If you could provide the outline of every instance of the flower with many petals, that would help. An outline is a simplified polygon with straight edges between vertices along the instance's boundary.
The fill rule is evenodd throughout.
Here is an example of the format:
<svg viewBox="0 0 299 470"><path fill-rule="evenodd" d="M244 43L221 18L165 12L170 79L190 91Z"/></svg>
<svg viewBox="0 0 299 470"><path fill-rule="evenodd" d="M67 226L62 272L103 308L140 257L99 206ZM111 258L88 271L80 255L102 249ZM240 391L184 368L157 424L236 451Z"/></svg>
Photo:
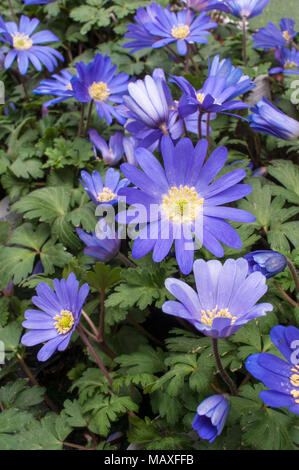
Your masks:
<svg viewBox="0 0 299 470"><path fill-rule="evenodd" d="M32 298L32 302L40 310L26 310L25 315L25 320L22 325L31 330L24 334L20 342L26 346L33 346L41 343L45 343L39 351L37 357L39 361L46 361L56 350L63 351L67 348L72 334L75 330L80 320L82 306L89 292L89 286L85 283L79 290L79 283L76 279L74 273L71 273L67 280L63 279L62 280L54 279L53 283L54 287L54 292L46 283L41 283L36 287L37 295Z"/></svg>
<svg viewBox="0 0 299 470"><path fill-rule="evenodd" d="M266 28L261 28L257 33L253 34L254 48L262 48L266 50L278 47L284 47L290 44L294 38L297 34L294 30L295 21L291 19L285 18L280 21L280 31L273 23L269 22Z"/></svg>
<svg viewBox="0 0 299 470"><path fill-rule="evenodd" d="M51 42L56 42L60 40L51 32L46 30L33 33L41 21L35 18L31 19L23 15L22 15L18 26L16 23L12 22L5 23L5 30L2 37L0 34L0 40L10 45L12 49L7 53L4 65L6 69L9 69L16 58L18 62L18 67L21 74L25 74L27 72L30 61L36 70L41 71L42 69L42 63L51 73L58 64L57 59L64 61L63 57L58 51L51 47L44 45L39 45Z"/></svg>
<svg viewBox="0 0 299 470"><path fill-rule="evenodd" d="M218 55L213 58L212 64L209 67L208 76L202 88L197 91L194 88L184 77L172 76L172 80L182 89L183 95L179 102L179 111L181 116L185 117L198 111L202 113L204 112L211 113L224 113L231 110L248 108L248 105L239 100L235 100L236 97L249 91L255 86L251 79L247 76L242 74L242 69L233 67L230 59L226 59L220 60Z"/></svg>
<svg viewBox="0 0 299 470"><path fill-rule="evenodd" d="M200 43L204 44L208 42L207 36L210 35L209 30L218 27L217 23L211 21L211 18L203 12L196 17L194 12L187 9L176 13L172 12L167 9L161 9L153 22L144 23L144 26L149 33L158 38L152 45L153 48L160 48L176 42L177 50L180 55L185 55L188 50L188 44Z"/></svg>
<svg viewBox="0 0 299 470"><path fill-rule="evenodd" d="M294 46L291 50L285 47L281 47L276 50L275 56L277 60L280 64L280 67L275 67L270 69L269 73L272 74L282 73L299 75L299 52Z"/></svg>
<svg viewBox="0 0 299 470"><path fill-rule="evenodd" d="M70 72L66 70L62 70L59 74L53 74L51 79L45 79L40 82L40 86L33 90L33 93L37 94L46 95L53 95L57 97L57 98L52 99L43 104L43 107L47 107L58 103L73 97L73 93L72 86L70 82L73 76Z"/></svg>
<svg viewBox="0 0 299 470"><path fill-rule="evenodd" d="M144 148L136 148L135 157L143 171L127 163L121 165L121 171L137 188L126 188L121 190L119 194L127 197L127 203L133 206L125 213L118 213L120 223L126 223L140 205L145 209L138 222L147 224L141 230L133 245L132 253L134 258L141 258L153 249L153 260L158 263L165 258L170 250L174 241L177 261L181 270L184 274L189 274L192 269L194 254L194 247L193 234L210 252L219 257L223 256L224 252L221 242L235 249L241 248L242 243L238 234L224 219L229 219L242 222L252 222L256 219L246 211L221 205L239 199L251 192L252 188L245 184L239 184L246 175L246 171L239 169L235 170L213 181L226 162L228 152L225 147L218 148L213 152L208 160L204 163L207 152L207 143L205 139L199 141L195 148L190 139L182 138L175 147L169 136L164 136L161 143L161 148L164 164L164 169L154 155Z"/></svg>
<svg viewBox="0 0 299 470"><path fill-rule="evenodd" d="M259 271L268 279L283 271L287 265L287 261L286 257L282 254L276 251L268 250L259 250L247 254L243 257L248 261L249 269L249 273Z"/></svg>
<svg viewBox="0 0 299 470"><path fill-rule="evenodd" d="M101 176L99 172L93 170L92 177L87 171L81 171L81 176L82 180L80 181L86 191L95 204L109 204L113 205L117 203L117 198L119 190L124 187L129 185L130 181L125 178L120 181L120 172L112 168L109 168L106 173L104 183Z"/></svg>
<svg viewBox="0 0 299 470"><path fill-rule="evenodd" d="M145 28L145 24L155 22L157 18L162 10L161 6L154 2L151 4L146 6L145 8L139 7L134 18L136 24L129 24L127 27L128 31L125 35L125 37L132 40L124 45L123 47L132 49L131 53L138 51L145 48L152 47L154 42L157 40L156 36L152 34Z"/></svg>
<svg viewBox="0 0 299 470"><path fill-rule="evenodd" d="M247 20L263 13L264 8L270 3L270 0L226 0L226 4L230 7L230 13L235 16L242 19L244 16Z"/></svg>
<svg viewBox="0 0 299 470"><path fill-rule="evenodd" d="M226 3L222 1L212 0L181 0L186 4L187 4L188 8L191 8L196 11L206 11L215 10L215 9L229 13L229 8L226 4Z"/></svg>
<svg viewBox="0 0 299 470"><path fill-rule="evenodd" d="M277 324L270 332L270 336L273 343L280 352L286 361L270 353L259 353L249 356L245 364L246 368L254 377L263 382L270 390L261 391L259 395L261 400L267 405L273 407L288 407L289 411L299 415L299 357L298 353L299 339L299 330L293 326L285 327Z"/></svg>
<svg viewBox="0 0 299 470"><path fill-rule="evenodd" d="M94 101L98 114L100 118L105 118L108 124L112 124L112 115L123 125L126 120L117 110L113 103L121 104L123 100L122 96L127 90L129 76L125 73L120 73L116 75L117 66L113 66L110 58L106 55L96 54L94 60L87 65L82 62L76 63L77 73L77 77L74 77L71 81L75 99L80 102L84 103Z"/></svg>
<svg viewBox="0 0 299 470"><path fill-rule="evenodd" d="M271 135L284 140L291 140L299 138L299 122L285 114L276 107L265 98L264 98L256 104L256 106L250 109L251 113L248 118L251 126L255 131Z"/></svg>
<svg viewBox="0 0 299 470"><path fill-rule="evenodd" d="M78 235L81 240L86 246L84 249L84 254L98 259L102 262L107 262L116 256L119 251L121 242L117 235L106 222L105 219L99 219L101 220L97 223L96 230L93 234L88 234L83 230L79 228L76 229Z"/></svg>
<svg viewBox="0 0 299 470"><path fill-rule="evenodd" d="M226 421L229 411L230 405L228 399L223 395L213 395L204 400L197 408L197 412L192 424L192 428L198 433L199 437L203 439L207 439L210 443L214 441L216 437L220 435L222 431Z"/></svg>
<svg viewBox="0 0 299 470"><path fill-rule="evenodd" d="M259 271L248 275L248 263L243 257L236 260L228 258L223 265L217 260L211 260L207 262L201 259L194 262L193 270L197 292L184 282L175 278L168 278L165 282L166 289L178 300L166 301L162 307L164 313L180 317L188 321L199 331L205 335L215 338L224 338L230 336L251 320L265 315L269 311L273 310L273 306L268 303L256 303L267 292L266 278Z"/></svg>

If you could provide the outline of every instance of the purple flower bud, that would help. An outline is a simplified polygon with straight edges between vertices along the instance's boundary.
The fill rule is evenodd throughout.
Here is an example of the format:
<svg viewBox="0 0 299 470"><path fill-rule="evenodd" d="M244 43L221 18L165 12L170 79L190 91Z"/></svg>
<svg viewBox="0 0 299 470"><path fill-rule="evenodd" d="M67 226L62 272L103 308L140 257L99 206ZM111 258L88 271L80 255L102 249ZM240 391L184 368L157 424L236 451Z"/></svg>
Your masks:
<svg viewBox="0 0 299 470"><path fill-rule="evenodd" d="M246 254L244 257L248 263L248 273L250 274L254 272L259 271L268 279L283 271L287 265L287 260L285 256L278 252L269 250L261 250Z"/></svg>
<svg viewBox="0 0 299 470"><path fill-rule="evenodd" d="M84 250L84 254L98 259L103 262L107 262L117 255L118 251L119 251L121 242L117 235L105 221L106 220L102 219L97 223L96 231L92 234L88 234L78 227L76 230L79 237L83 242L86 246Z"/></svg>
<svg viewBox="0 0 299 470"><path fill-rule="evenodd" d="M14 290L14 285L12 281L13 280L10 280L7 286L2 292L4 296L9 297L13 296Z"/></svg>
<svg viewBox="0 0 299 470"><path fill-rule="evenodd" d="M197 431L200 438L209 440L210 443L213 442L216 437L220 435L222 431L226 421L230 406L229 402L225 396L221 395L213 395L206 399L199 405L197 409L197 413L193 421L192 425L193 429Z"/></svg>

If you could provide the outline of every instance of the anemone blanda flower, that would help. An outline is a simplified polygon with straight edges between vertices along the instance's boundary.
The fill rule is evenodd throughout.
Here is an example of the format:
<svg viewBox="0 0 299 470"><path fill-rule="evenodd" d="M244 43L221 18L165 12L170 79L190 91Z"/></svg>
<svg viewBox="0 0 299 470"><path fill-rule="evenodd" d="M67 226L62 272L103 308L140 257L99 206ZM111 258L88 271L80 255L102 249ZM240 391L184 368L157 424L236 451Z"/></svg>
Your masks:
<svg viewBox="0 0 299 470"><path fill-rule="evenodd" d="M196 11L208 11L216 9L219 10L223 11L227 13L229 12L229 7L223 1L211 0L182 0L188 7L193 9Z"/></svg>
<svg viewBox="0 0 299 470"><path fill-rule="evenodd" d="M192 424L192 428L197 432L200 438L207 439L211 444L215 439L216 437L220 435L223 429L229 412L230 404L227 398L223 395L214 395L209 397L202 402L198 406L196 414Z"/></svg>
<svg viewBox="0 0 299 470"><path fill-rule="evenodd" d="M176 13L175 12L171 12L167 9L161 9L156 17L154 22L145 23L144 26L149 33L158 38L152 45L153 48L160 48L170 44L176 41L177 50L180 55L185 55L188 50L188 44L199 43L203 44L208 42L207 36L211 34L208 30L218 27L218 24L210 20L212 19L203 12L196 17L194 12L187 9Z"/></svg>
<svg viewBox="0 0 299 470"><path fill-rule="evenodd" d="M81 314L81 310L89 291L89 286L85 283L79 290L79 283L76 279L75 274L71 273L67 280L63 279L62 280L54 279L53 283L54 287L54 292L46 283L41 283L36 287L37 296L32 297L32 302L39 310L30 309L26 311L24 315L26 320L22 324L24 328L30 329L30 331L24 334L20 342L26 346L33 346L41 343L45 343L39 351L37 357L39 361L46 361L58 348L58 351L64 351L68 345L72 334L76 328L79 322Z"/></svg>
<svg viewBox="0 0 299 470"><path fill-rule="evenodd" d="M83 230L79 228L76 229L78 236L85 245L84 254L98 259L103 262L107 262L117 255L119 251L121 242L117 235L106 222L104 219L99 219L101 220L97 223L96 230L93 234L88 234Z"/></svg>
<svg viewBox="0 0 299 470"><path fill-rule="evenodd" d="M129 188L122 189L119 194L126 197L128 203L134 207L118 214L120 223L126 223L129 218L137 212L134 206L138 208L142 205L139 223L146 223L134 242L132 252L134 258L141 258L153 249L153 260L158 263L166 257L175 241L176 258L183 274L189 274L192 269L194 254L194 243L192 233L214 255L220 257L224 254L223 248L219 241L238 250L242 245L239 235L223 218L243 222L254 222L254 218L249 212L221 205L239 199L251 192L252 188L245 184L238 184L246 175L245 170L237 169L212 182L223 166L227 157L227 149L222 147L215 150L204 165L207 149L207 143L205 139L199 141L195 148L190 140L185 138L181 139L175 148L172 141L168 136L164 136L161 143L161 148L164 164L164 168L154 156L145 148L136 148L135 156L142 171L127 163L121 165L121 171L139 189Z"/></svg>
<svg viewBox="0 0 299 470"><path fill-rule="evenodd" d="M127 25L128 32L125 34L125 38L131 39L133 40L127 43L122 47L127 48L132 48L131 53L138 51L145 48L152 47L154 42L157 40L156 36L150 33L145 27L146 23L154 22L162 9L161 6L154 2L151 4L146 6L145 8L139 7L134 18L136 24L131 24Z"/></svg>
<svg viewBox="0 0 299 470"><path fill-rule="evenodd" d="M254 48L263 48L264 50L271 49L277 47L284 47L291 43L293 38L298 34L294 30L295 21L287 18L285 18L280 21L280 31L275 24L269 22L266 28L261 28L257 33L253 34Z"/></svg>
<svg viewBox="0 0 299 470"><path fill-rule="evenodd" d="M47 95L53 95L58 97L53 99L52 99L43 104L43 107L47 107L58 103L73 97L73 93L72 86L70 82L73 76L70 72L66 70L62 70L59 74L53 74L51 79L46 79L41 81L39 86L32 92L36 94Z"/></svg>
<svg viewBox="0 0 299 470"><path fill-rule="evenodd" d="M289 140L298 139L299 135L299 122L285 114L276 107L265 98L264 98L256 104L256 106L250 109L251 113L248 118L250 125L255 131L271 135L284 140Z"/></svg>
<svg viewBox="0 0 299 470"><path fill-rule="evenodd" d="M265 390L260 392L260 399L267 405L273 407L287 407L292 413L299 414L299 357L298 353L299 339L299 330L293 326L285 327L277 324L270 332L270 336L273 343L287 361L269 353L259 353L249 356L245 364L246 368L254 377L263 382L262 383L271 390Z"/></svg>
<svg viewBox="0 0 299 470"><path fill-rule="evenodd" d="M276 251L268 250L258 250L244 255L244 257L248 262L249 269L249 273L259 271L268 279L283 271L287 265L287 261L286 257L282 254Z"/></svg>
<svg viewBox="0 0 299 470"><path fill-rule="evenodd" d="M187 320L199 331L205 335L215 338L222 338L230 336L251 320L264 315L274 307L268 303L256 303L267 292L266 278L259 271L248 275L248 263L243 257L236 260L228 258L223 265L217 260L211 260L207 262L201 259L194 262L193 270L197 292L184 282L175 278L166 278L165 285L168 290L177 300L166 301L162 307L164 313L180 317Z"/></svg>
<svg viewBox="0 0 299 470"><path fill-rule="evenodd" d="M235 16L239 18L245 17L247 19L252 18L263 13L264 8L270 3L270 0L227 0L226 2L230 9L230 13Z"/></svg>
<svg viewBox="0 0 299 470"><path fill-rule="evenodd" d="M117 203L117 196L120 189L126 186L130 183L128 179L125 178L120 181L120 172L112 168L109 168L106 173L104 183L99 172L95 171L92 172L92 177L87 171L81 171L81 176L82 180L80 181L86 191L95 204L109 204L113 205Z"/></svg>
<svg viewBox="0 0 299 470"><path fill-rule="evenodd" d="M94 60L87 65L82 62L76 63L77 73L77 77L74 77L71 81L75 99L82 103L94 101L98 114L100 118L105 118L108 124L112 124L112 115L123 125L126 120L117 110L112 103L122 103L122 96L127 91L129 75L125 73L116 74L117 66L113 66L110 58L106 55L96 54Z"/></svg>
<svg viewBox="0 0 299 470"><path fill-rule="evenodd" d="M118 131L110 137L108 146L103 138L99 136L98 132L94 129L89 129L89 137L95 148L101 152L103 160L104 160L105 164L110 165L116 165L122 158L124 154L123 138L123 132Z"/></svg>
<svg viewBox="0 0 299 470"><path fill-rule="evenodd" d="M137 159L136 161L135 155L135 151L138 145L138 143L134 137L124 137L123 142L124 150L126 157L127 162L132 165L137 166L138 166Z"/></svg>
<svg viewBox="0 0 299 470"><path fill-rule="evenodd" d="M275 67L270 69L269 73L272 74L282 73L289 74L295 74L295 75L299 74L299 50L298 52L294 46L291 50L287 48L283 47L277 49L275 56L280 65L279 67Z"/></svg>
<svg viewBox="0 0 299 470"><path fill-rule="evenodd" d="M59 41L56 35L47 30L42 31L32 34L40 23L38 19L35 18L31 19L23 15L22 15L18 26L16 23L12 22L5 23L5 31L1 37L0 35L0 40L10 45L12 49L10 49L6 56L4 64L5 68L9 69L17 57L18 67L21 74L25 74L27 72L30 61L36 70L40 71L42 68L42 63L51 73L58 64L57 59L64 61L63 57L58 51L51 47L39 44L44 44L50 42L55 42Z"/></svg>
<svg viewBox="0 0 299 470"><path fill-rule="evenodd" d="M235 100L236 97L249 91L255 86L251 79L242 73L242 69L233 67L230 59L224 59L220 61L218 54L209 66L208 76L201 90L196 91L194 88L184 77L172 76L172 80L182 89L183 95L179 102L179 111L181 116L185 117L197 111L211 113L215 112L224 113L231 110L248 108L248 105L239 100Z"/></svg>
<svg viewBox="0 0 299 470"><path fill-rule="evenodd" d="M25 5L25 6L32 5L43 5L51 3L55 1L56 0L23 0Z"/></svg>

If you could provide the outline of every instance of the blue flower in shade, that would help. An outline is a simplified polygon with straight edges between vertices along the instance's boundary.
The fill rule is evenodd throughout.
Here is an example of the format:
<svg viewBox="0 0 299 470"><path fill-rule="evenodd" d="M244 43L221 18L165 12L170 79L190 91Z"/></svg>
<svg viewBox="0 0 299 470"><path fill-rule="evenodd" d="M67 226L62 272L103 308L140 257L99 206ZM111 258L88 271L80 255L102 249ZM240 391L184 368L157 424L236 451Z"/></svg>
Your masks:
<svg viewBox="0 0 299 470"><path fill-rule="evenodd" d="M89 291L89 286L85 283L79 290L79 283L76 279L74 273L71 273L67 280L63 279L62 280L54 279L53 283L54 287L54 292L46 283L41 283L36 287L37 296L32 297L32 303L40 310L27 310L24 315L26 320L22 324L24 328L30 329L30 331L24 334L20 342L26 346L33 346L41 343L45 343L39 351L37 357L39 361L46 361L56 350L63 351L67 348L72 334L76 328L79 322L81 314L81 310Z"/></svg>
<svg viewBox="0 0 299 470"><path fill-rule="evenodd" d="M278 61L281 65L280 67L275 67L270 69L269 73L272 74L282 73L291 74L295 74L295 75L299 74L299 50L298 52L294 46L291 50L284 47L277 49L275 56Z"/></svg>
<svg viewBox="0 0 299 470"><path fill-rule="evenodd" d="M105 118L108 124L112 124L112 115L123 125L126 121L111 103L122 103L122 97L127 91L129 75L122 72L116 75L117 66L113 66L109 57L96 54L95 59L87 65L82 62L76 63L77 72L77 76L72 79L71 84L73 88L75 98L80 102L89 102L94 101L98 114L100 118Z"/></svg>
<svg viewBox="0 0 299 470"><path fill-rule="evenodd" d="M269 22L267 28L262 28L255 34L253 34L254 48L262 48L266 50L278 47L284 47L291 43L293 38L298 34L294 30L295 21L287 18L283 18L280 23L280 31L273 23Z"/></svg>
<svg viewBox="0 0 299 470"><path fill-rule="evenodd" d="M201 259L194 262L193 271L195 279L197 292L184 282L174 278L166 278L165 285L169 291L178 301L166 301L162 307L163 312L188 320L196 329L205 335L215 338L222 338L230 336L251 320L265 315L269 311L273 311L273 306L268 303L255 304L267 292L266 278L259 271L248 275L248 263L243 257L236 260L228 258L223 265L217 260L211 260L207 262Z"/></svg>
<svg viewBox="0 0 299 470"><path fill-rule="evenodd" d="M283 113L265 98L264 98L256 104L256 106L250 109L251 113L248 118L250 125L255 131L271 135L280 139L289 140L298 139L299 135L299 122Z"/></svg>
<svg viewBox="0 0 299 470"><path fill-rule="evenodd" d="M268 279L283 271L287 265L287 260L285 256L278 252L269 250L262 250L258 251L255 251L247 254L243 257L248 261L249 273L259 271Z"/></svg>
<svg viewBox="0 0 299 470"><path fill-rule="evenodd" d="M223 11L227 13L229 13L229 8L223 1L209 0L183 0L187 5L188 7L193 9L196 11L204 11L215 10L215 9Z"/></svg>
<svg viewBox="0 0 299 470"><path fill-rule="evenodd" d="M70 83L73 76L71 73L66 70L62 70L59 74L53 74L51 79L45 79L40 82L40 86L32 92L36 94L47 95L53 95L58 97L53 99L52 99L43 104L43 107L47 107L58 103L73 97L73 92L71 83Z"/></svg>
<svg viewBox="0 0 299 470"><path fill-rule="evenodd" d="M112 231L108 224L106 224L105 220L101 219L98 223L96 228L96 232L92 234L87 234L86 232L79 228L76 229L78 235L81 240L86 246L84 250L84 254L98 259L103 262L107 262L116 256L119 251L121 242L116 233Z"/></svg>
<svg viewBox="0 0 299 470"><path fill-rule="evenodd" d="M145 8L139 7L134 18L136 24L131 24L127 25L128 32L125 35L125 37L133 40L122 46L125 48L132 48L131 53L147 48L152 47L154 42L157 40L156 36L147 31L144 24L148 23L155 22L157 18L162 10L161 6L154 2L151 4L146 6Z"/></svg>
<svg viewBox="0 0 299 470"><path fill-rule="evenodd" d="M251 79L242 73L242 69L233 67L230 59L224 59L220 61L218 54L213 60L209 67L208 76L202 88L197 91L194 88L184 77L172 76L172 80L182 89L183 95L179 102L179 111L181 116L185 117L197 111L210 113L214 112L219 113L224 113L231 110L248 108L248 105L239 100L235 100L235 98L249 91L255 86Z"/></svg>
<svg viewBox="0 0 299 470"><path fill-rule="evenodd" d="M89 133L89 137L95 148L101 152L103 160L104 160L105 164L110 165L116 165L122 158L124 154L123 137L123 132L117 131L114 135L110 137L108 146L106 142L102 137L101 138L95 129L90 129Z"/></svg>
<svg viewBox="0 0 299 470"><path fill-rule="evenodd" d="M137 148L135 152L136 159L143 171L127 163L121 165L121 170L128 179L139 189L131 188L122 189L119 194L127 197L127 203L137 207L141 205L145 210L139 223L146 223L134 243L132 253L134 258L141 258L153 249L153 260L158 263L166 257L175 241L176 258L181 271L185 274L189 274L192 269L194 254L193 234L214 255L220 257L224 254L223 248L219 241L236 249L241 248L242 243L238 234L224 219L229 219L242 222L254 222L254 217L246 211L221 205L239 199L251 192L252 188L248 185L238 183L244 179L246 172L240 169L235 170L212 182L223 167L227 158L227 149L223 147L217 149L213 152L208 160L204 163L207 151L207 143L205 139L199 141L195 148L190 139L182 138L175 148L169 136L164 136L161 143L161 148L164 164L164 169L157 159L147 149ZM134 207L126 212L118 214L120 223L127 223L127 219L137 212Z"/></svg>
<svg viewBox="0 0 299 470"><path fill-rule="evenodd" d="M259 353L249 356L245 364L247 370L257 379L263 382L264 385L270 389L260 392L260 399L267 405L273 407L287 407L292 413L299 414L299 355L298 351L299 341L299 330L292 326L285 327L277 324L270 332L270 336L273 343L287 361L269 353Z"/></svg>
<svg viewBox="0 0 299 470"><path fill-rule="evenodd" d="M23 0L25 5L25 6L32 5L43 5L51 3L55 1L56 0Z"/></svg>
<svg viewBox="0 0 299 470"><path fill-rule="evenodd" d="M227 0L225 3L229 6L231 14L239 18L245 17L247 19L252 18L263 13L263 9L270 3L270 0Z"/></svg>
<svg viewBox="0 0 299 470"><path fill-rule="evenodd" d="M179 117L177 108L165 79L165 75L162 69L155 69L152 77L147 75L144 80L138 80L134 83L130 83L128 87L129 96L124 96L123 100L125 105L128 109L128 116L130 120L126 127L127 130L132 133L133 137L139 141L139 145L143 147L149 147L153 150L157 147L160 142L163 135L169 135L174 140L179 139L183 132L183 124Z"/></svg>
<svg viewBox="0 0 299 470"><path fill-rule="evenodd" d="M199 437L203 439L207 439L210 443L214 441L216 437L220 435L224 427L229 411L230 406L229 402L225 396L221 395L213 395L204 400L198 407L197 412L192 424L193 429L198 432Z"/></svg>
<svg viewBox="0 0 299 470"><path fill-rule="evenodd" d="M7 53L4 65L6 69L9 69L16 58L18 62L18 67L21 74L26 74L30 61L36 70L41 71L42 69L42 63L51 73L58 64L57 59L64 61L63 56L56 50L49 46L39 45L50 42L56 42L60 40L51 32L46 30L32 34L40 23L40 22L37 18L31 19L22 15L20 21L19 26L13 22L8 22L4 24L6 29L2 37L0 35L0 40L10 45L13 48Z"/></svg>
<svg viewBox="0 0 299 470"><path fill-rule="evenodd" d="M130 184L130 182L125 178L120 181L120 172L112 168L109 168L105 175L105 179L104 184L101 176L99 172L93 170L92 177L87 171L81 171L81 176L82 180L80 181L89 196L95 204L109 204L113 205L117 203L117 196L120 189Z"/></svg>
<svg viewBox="0 0 299 470"><path fill-rule="evenodd" d="M153 48L160 48L175 42L177 46L177 50L180 55L185 55L188 50L188 44L199 43L203 44L209 42L206 36L210 35L208 29L216 28L218 24L210 20L212 19L203 12L196 17L194 13L187 9L176 13L175 12L171 12L167 9L161 9L153 22L144 23L144 26L149 33L159 38L152 45Z"/></svg>

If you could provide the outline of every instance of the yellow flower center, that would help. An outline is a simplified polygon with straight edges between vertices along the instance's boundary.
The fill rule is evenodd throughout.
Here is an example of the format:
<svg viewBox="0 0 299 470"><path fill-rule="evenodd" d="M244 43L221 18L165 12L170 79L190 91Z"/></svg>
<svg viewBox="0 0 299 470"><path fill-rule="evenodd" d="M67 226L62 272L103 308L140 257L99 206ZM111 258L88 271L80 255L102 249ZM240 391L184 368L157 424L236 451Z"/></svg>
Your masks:
<svg viewBox="0 0 299 470"><path fill-rule="evenodd" d="M110 93L110 91L106 83L105 83L101 81L99 82L93 82L91 86L88 89L89 94L93 100L99 102L103 102L109 97Z"/></svg>
<svg viewBox="0 0 299 470"><path fill-rule="evenodd" d="M169 219L176 223L187 224L193 221L197 217L198 213L204 202L204 198L199 198L199 196L193 187L184 186L180 185L179 188L174 186L169 190L167 195L164 195L162 202L161 208L163 212L167 215Z"/></svg>
<svg viewBox="0 0 299 470"><path fill-rule="evenodd" d="M97 201L100 202L107 202L112 200L116 198L118 196L109 189L111 188L105 187L104 187L102 191L102 192L97 195Z"/></svg>
<svg viewBox="0 0 299 470"><path fill-rule="evenodd" d="M197 100L201 103L203 103L205 96L203 93L197 93L196 98L197 96Z"/></svg>
<svg viewBox="0 0 299 470"><path fill-rule="evenodd" d="M68 90L73 91L72 85L70 81L66 87Z"/></svg>
<svg viewBox="0 0 299 470"><path fill-rule="evenodd" d="M290 378L290 382L292 386L297 387L299 387L299 365L296 365L290 370L295 373L293 373ZM296 403L299 403L299 391L294 389L292 391L291 389L291 394L295 400Z"/></svg>
<svg viewBox="0 0 299 470"><path fill-rule="evenodd" d="M18 50L27 50L31 48L33 43L29 36L22 33L17 32L17 33L12 34L13 42L13 47Z"/></svg>
<svg viewBox="0 0 299 470"><path fill-rule="evenodd" d="M298 66L295 62L291 61L286 61L285 65L284 63L284 68L297 68Z"/></svg>
<svg viewBox="0 0 299 470"><path fill-rule="evenodd" d="M186 25L180 24L180 25L176 27L174 26L171 31L172 36L176 39L180 39L178 40L184 39L189 35L190 31L190 29L188 25Z"/></svg>
<svg viewBox="0 0 299 470"><path fill-rule="evenodd" d="M218 306L217 306L212 310L201 310L202 317L201 318L201 323L212 327L214 318L227 318L231 319L231 324L234 324L237 318L236 316L233 317L230 313L227 308L218 310Z"/></svg>
<svg viewBox="0 0 299 470"><path fill-rule="evenodd" d="M299 390L295 390L295 389L291 391L291 394L295 400L296 403L299 403Z"/></svg>
<svg viewBox="0 0 299 470"><path fill-rule="evenodd" d="M291 37L291 36L288 31L283 31L282 36L283 34L284 39L286 39L286 41L290 41Z"/></svg>
<svg viewBox="0 0 299 470"><path fill-rule="evenodd" d="M73 328L74 324L74 320L73 316L71 312L67 310L61 310L60 314L56 315L53 319L57 321L54 324L55 328L57 329L59 334L65 334Z"/></svg>

